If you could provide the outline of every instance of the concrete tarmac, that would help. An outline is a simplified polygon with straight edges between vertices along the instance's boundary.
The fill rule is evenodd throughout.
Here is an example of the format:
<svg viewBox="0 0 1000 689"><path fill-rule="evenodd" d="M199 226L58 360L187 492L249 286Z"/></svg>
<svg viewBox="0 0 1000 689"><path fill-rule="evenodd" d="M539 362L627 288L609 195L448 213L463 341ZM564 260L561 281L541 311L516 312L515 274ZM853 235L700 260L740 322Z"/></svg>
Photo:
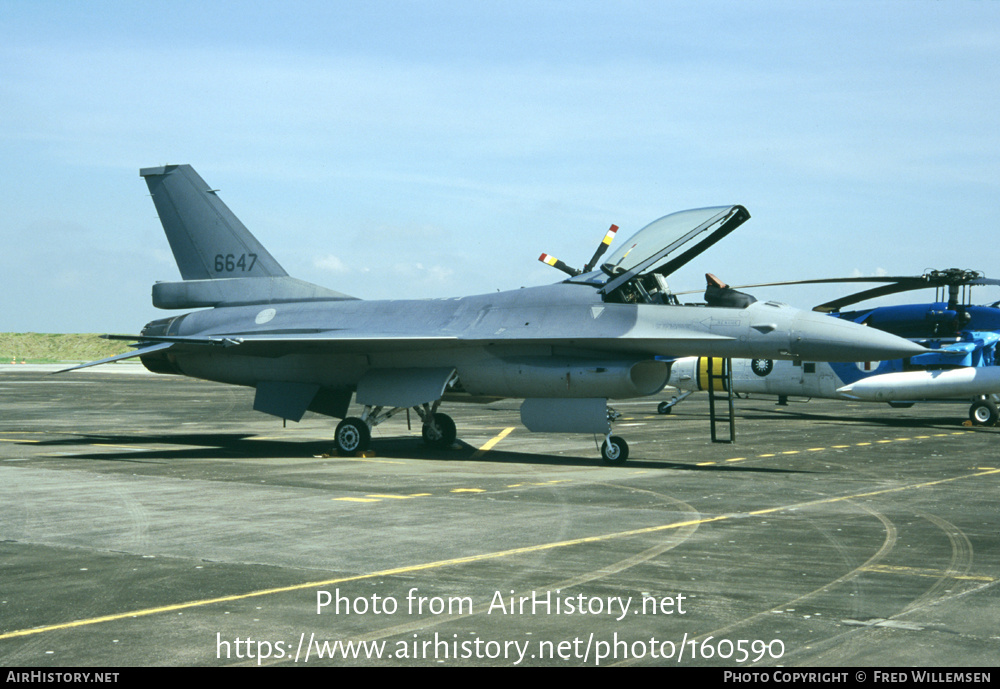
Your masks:
<svg viewBox="0 0 1000 689"><path fill-rule="evenodd" d="M605 467L592 436L530 434L519 424L518 401L442 407L456 420L460 441L444 452L422 446L418 419L400 415L375 428L371 457L330 457L335 419L311 415L294 425L251 411L252 390L168 376L125 374L121 365L61 374L6 365L0 369L0 665L33 667L216 666L228 665L511 666L993 666L1000 655L998 578L1000 574L1000 429L964 427L969 404L923 404L899 411L885 405L820 401L779 406L767 399L738 401L736 444L710 443L707 398L695 395L664 417L656 413L657 398L613 404L624 415L614 428L632 447L627 464Z"/></svg>

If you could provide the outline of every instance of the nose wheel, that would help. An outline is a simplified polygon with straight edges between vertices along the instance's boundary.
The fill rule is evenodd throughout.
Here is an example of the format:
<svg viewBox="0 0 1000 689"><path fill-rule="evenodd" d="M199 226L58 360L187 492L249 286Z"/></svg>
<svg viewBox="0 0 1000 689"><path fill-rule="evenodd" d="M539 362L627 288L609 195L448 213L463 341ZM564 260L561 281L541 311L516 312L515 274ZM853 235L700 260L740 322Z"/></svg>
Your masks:
<svg viewBox="0 0 1000 689"><path fill-rule="evenodd" d="M620 465L624 464L628 457L629 453L628 445L625 440L617 436L608 435L601 448L602 460L609 465Z"/></svg>

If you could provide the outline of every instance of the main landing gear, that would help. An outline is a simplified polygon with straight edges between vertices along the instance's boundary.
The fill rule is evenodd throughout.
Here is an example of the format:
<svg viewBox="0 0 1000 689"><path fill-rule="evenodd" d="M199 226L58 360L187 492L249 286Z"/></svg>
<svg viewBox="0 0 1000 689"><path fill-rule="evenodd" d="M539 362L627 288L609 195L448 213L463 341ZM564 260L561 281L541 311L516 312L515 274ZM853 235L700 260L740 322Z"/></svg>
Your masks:
<svg viewBox="0 0 1000 689"><path fill-rule="evenodd" d="M338 455L343 456L350 456L368 449L371 441L371 430L368 424L362 419L354 417L344 418L338 425L335 434L335 442Z"/></svg>
<svg viewBox="0 0 1000 689"><path fill-rule="evenodd" d="M386 410L380 406L366 406L360 417L346 417L337 425L335 433L335 449L339 456L352 456L370 449L373 428L398 413L407 409L406 407L397 407ZM450 449L457 439L456 425L452 417L436 411L441 401L412 407L422 420L422 439L429 447L440 449ZM606 464L615 466L624 464L629 457L629 447L625 440L610 433L610 424L620 418L620 414L608 406L607 413L609 430L600 449L602 459Z"/></svg>
<svg viewBox="0 0 1000 689"><path fill-rule="evenodd" d="M338 424L335 433L335 442L337 454L341 456L351 456L369 449L371 442L371 429L407 408L396 407L383 412L384 407L365 406L361 417L347 417ZM422 435L424 442L431 447L439 449L447 449L453 445L457 437L456 425L450 416L436 412L441 400L432 403L413 407L423 422Z"/></svg>

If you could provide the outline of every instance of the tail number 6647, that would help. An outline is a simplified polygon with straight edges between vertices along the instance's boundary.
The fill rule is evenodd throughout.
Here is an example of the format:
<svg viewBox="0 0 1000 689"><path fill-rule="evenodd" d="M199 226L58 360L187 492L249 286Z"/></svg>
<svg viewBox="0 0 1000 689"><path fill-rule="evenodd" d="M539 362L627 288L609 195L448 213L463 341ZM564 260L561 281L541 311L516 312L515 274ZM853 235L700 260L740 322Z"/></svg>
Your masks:
<svg viewBox="0 0 1000 689"><path fill-rule="evenodd" d="M238 255L232 254L216 254L214 260L214 264L215 272L247 272L252 270L256 262L257 258L257 254L242 254Z"/></svg>

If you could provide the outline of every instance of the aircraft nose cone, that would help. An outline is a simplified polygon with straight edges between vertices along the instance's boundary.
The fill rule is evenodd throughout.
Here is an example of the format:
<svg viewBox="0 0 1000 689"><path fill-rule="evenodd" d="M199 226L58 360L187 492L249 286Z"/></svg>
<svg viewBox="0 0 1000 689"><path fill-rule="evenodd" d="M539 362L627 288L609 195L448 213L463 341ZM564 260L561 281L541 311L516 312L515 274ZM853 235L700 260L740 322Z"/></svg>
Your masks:
<svg viewBox="0 0 1000 689"><path fill-rule="evenodd" d="M796 325L790 346L793 354L804 359L819 361L872 361L896 359L927 352L925 348L895 335L816 312L801 312L796 318Z"/></svg>

